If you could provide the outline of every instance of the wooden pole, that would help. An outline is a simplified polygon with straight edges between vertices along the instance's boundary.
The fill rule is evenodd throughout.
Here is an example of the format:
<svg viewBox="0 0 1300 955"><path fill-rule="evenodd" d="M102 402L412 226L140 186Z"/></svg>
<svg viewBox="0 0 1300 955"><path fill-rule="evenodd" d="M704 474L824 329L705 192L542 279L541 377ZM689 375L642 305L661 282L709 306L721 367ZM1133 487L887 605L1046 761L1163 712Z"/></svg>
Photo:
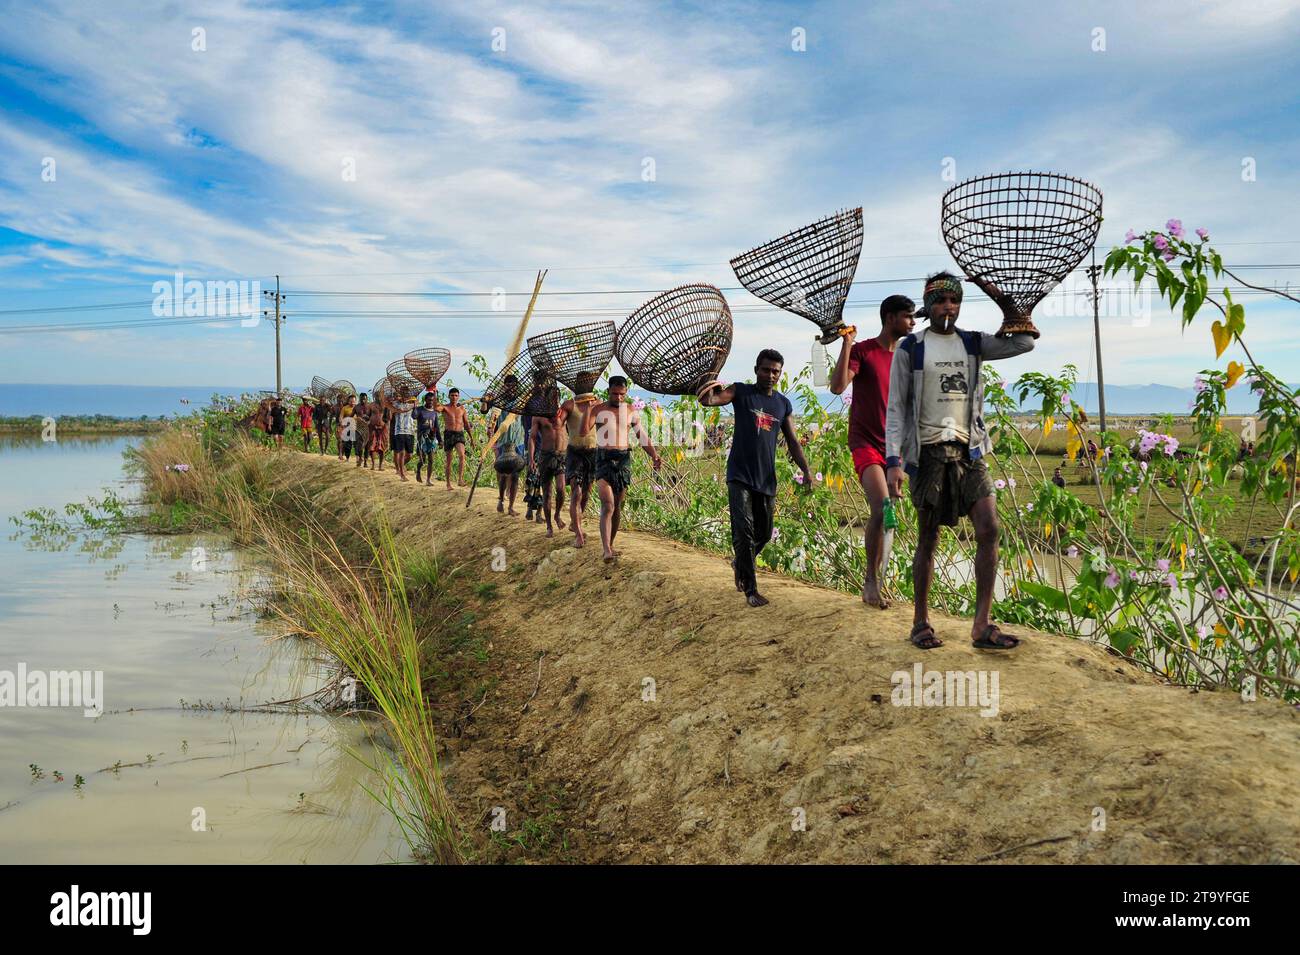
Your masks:
<svg viewBox="0 0 1300 955"><path fill-rule="evenodd" d="M523 344L527 327L542 286L547 270L540 270L536 278L534 289L525 313L508 350L506 361L507 365L516 358ZM501 421L484 446L467 499L466 508L471 504L482 468L487 456L491 453L492 443L500 437L516 417L513 413L504 414Z"/></svg>
<svg viewBox="0 0 1300 955"><path fill-rule="evenodd" d="M1104 395L1104 377L1102 363L1102 349L1100 339L1099 310L1099 283L1100 267L1096 264L1095 245L1092 251L1092 263L1088 271L1092 285L1092 295L1093 301L1095 344L1097 363L1098 390L1100 421L1100 427L1104 442L1104 437L1107 429L1106 420L1106 409Z"/></svg>

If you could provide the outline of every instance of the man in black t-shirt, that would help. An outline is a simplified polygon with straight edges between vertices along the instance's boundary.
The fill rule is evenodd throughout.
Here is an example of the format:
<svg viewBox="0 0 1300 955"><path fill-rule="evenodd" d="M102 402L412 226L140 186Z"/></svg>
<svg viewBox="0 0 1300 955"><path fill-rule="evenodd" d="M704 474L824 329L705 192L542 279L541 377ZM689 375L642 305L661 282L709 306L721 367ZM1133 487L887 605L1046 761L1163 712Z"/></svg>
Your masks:
<svg viewBox="0 0 1300 955"><path fill-rule="evenodd" d="M755 558L772 536L776 485L775 453L778 429L784 436L788 453L803 475L802 489L811 488L811 475L792 421L792 404L786 396L775 390L785 362L778 351L765 349L759 353L755 369L756 385L740 383L725 387L719 384L701 396L700 402L708 407L733 403L735 417L733 443L729 454L726 477L728 485L736 588L744 593L750 607L761 607L769 602L757 591Z"/></svg>
<svg viewBox="0 0 1300 955"><path fill-rule="evenodd" d="M274 438L276 448L282 448L286 426L286 411L278 396L273 398L270 410L270 435Z"/></svg>

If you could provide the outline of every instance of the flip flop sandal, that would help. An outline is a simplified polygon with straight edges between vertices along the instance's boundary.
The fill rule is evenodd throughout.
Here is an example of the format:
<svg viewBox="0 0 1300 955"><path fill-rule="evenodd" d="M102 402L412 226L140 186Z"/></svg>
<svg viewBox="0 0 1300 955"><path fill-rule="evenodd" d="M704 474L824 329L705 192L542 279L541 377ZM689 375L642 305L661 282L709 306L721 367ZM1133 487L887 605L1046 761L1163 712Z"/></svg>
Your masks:
<svg viewBox="0 0 1300 955"><path fill-rule="evenodd" d="M1012 650L1019 646L1021 641L1018 637L1003 632L996 625L990 624L977 641L973 641L973 647L980 649L1002 651Z"/></svg>
<svg viewBox="0 0 1300 955"><path fill-rule="evenodd" d="M927 623L914 626L910 636L911 643L918 648L924 650L936 649L943 646L943 642L938 639L932 626Z"/></svg>

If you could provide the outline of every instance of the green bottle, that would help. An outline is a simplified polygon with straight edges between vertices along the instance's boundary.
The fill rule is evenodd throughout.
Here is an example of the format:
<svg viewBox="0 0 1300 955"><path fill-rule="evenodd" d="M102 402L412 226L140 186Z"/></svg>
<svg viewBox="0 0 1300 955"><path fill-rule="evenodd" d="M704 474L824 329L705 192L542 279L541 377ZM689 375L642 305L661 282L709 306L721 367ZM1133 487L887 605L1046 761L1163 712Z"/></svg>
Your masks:
<svg viewBox="0 0 1300 955"><path fill-rule="evenodd" d="M886 499L883 506L883 528L886 530L894 530L898 528L898 520L894 504L893 497Z"/></svg>

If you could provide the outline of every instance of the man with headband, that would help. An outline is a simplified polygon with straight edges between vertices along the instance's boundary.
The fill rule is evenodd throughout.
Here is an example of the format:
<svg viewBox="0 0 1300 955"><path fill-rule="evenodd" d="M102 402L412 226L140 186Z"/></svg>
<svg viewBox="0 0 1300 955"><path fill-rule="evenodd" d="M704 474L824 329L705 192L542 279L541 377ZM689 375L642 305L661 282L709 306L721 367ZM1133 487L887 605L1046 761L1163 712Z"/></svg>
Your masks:
<svg viewBox="0 0 1300 955"><path fill-rule="evenodd" d="M1035 347L1032 334L1020 333L1006 337L955 328L963 297L961 280L946 271L928 277L923 294L923 310L930 327L906 336L898 345L891 368L886 428L887 481L892 496L901 496L904 470L909 477L911 498L918 514L918 543L913 563L914 621L910 641L921 650L942 646L928 620L928 598L940 526L955 527L963 514L971 519L976 538L976 607L972 630L973 645L979 649L1010 650L1019 645L1019 638L1003 632L989 620L997 566L998 528L994 490L983 458L993 450L983 419L982 362L1021 355ZM997 287L977 279L976 284L996 302L1002 297Z"/></svg>

